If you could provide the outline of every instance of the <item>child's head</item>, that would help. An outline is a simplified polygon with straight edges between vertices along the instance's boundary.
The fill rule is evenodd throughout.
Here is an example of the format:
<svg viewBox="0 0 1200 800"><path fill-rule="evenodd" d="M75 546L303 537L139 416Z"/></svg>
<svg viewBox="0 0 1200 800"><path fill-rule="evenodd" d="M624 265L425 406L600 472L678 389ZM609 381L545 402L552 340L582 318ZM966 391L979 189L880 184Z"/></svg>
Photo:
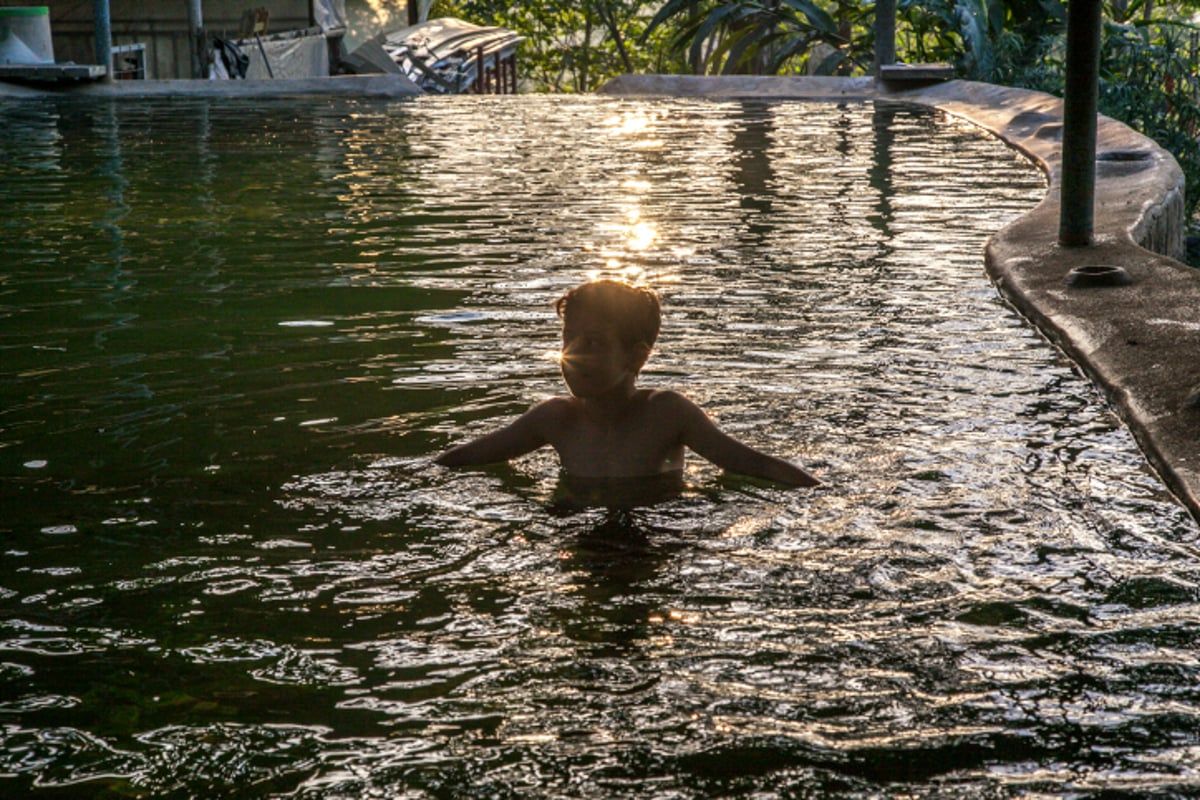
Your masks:
<svg viewBox="0 0 1200 800"><path fill-rule="evenodd" d="M612 280L600 280L574 288L556 302L556 309L563 322L563 349L560 363L564 379L575 398L590 399L618 396L630 391L647 359L660 327L660 309L657 297L652 290Z"/></svg>
<svg viewBox="0 0 1200 800"><path fill-rule="evenodd" d="M643 344L647 352L653 347L661 326L661 310L658 297L652 289L615 280L605 279L582 284L569 291L556 302L555 308L565 327L569 327L573 319L584 316L594 320L602 321L614 331L626 349Z"/></svg>

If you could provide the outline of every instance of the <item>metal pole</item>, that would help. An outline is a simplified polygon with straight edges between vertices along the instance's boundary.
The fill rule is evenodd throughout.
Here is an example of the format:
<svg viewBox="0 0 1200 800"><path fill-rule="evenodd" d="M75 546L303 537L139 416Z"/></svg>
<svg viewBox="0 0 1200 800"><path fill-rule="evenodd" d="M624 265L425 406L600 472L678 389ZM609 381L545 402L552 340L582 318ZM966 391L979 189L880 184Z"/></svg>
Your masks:
<svg viewBox="0 0 1200 800"><path fill-rule="evenodd" d="M94 0L93 4L94 12L94 34L96 62L105 68L104 80L113 81L113 70L111 20L109 4L108 0Z"/></svg>
<svg viewBox="0 0 1200 800"><path fill-rule="evenodd" d="M1085 246L1091 244L1094 226L1095 159L1097 128L1098 83L1101 29L1101 0L1069 0L1067 12L1067 40L1063 130L1059 243L1064 246Z"/></svg>
<svg viewBox="0 0 1200 800"><path fill-rule="evenodd" d="M881 67L894 64L896 59L895 39L896 21L896 0L876 0L875 7L875 38L874 73L876 80L880 77Z"/></svg>
<svg viewBox="0 0 1200 800"><path fill-rule="evenodd" d="M191 57L192 79L203 79L207 77L208 57L206 38L203 30L202 9L202 0L188 0L188 22Z"/></svg>

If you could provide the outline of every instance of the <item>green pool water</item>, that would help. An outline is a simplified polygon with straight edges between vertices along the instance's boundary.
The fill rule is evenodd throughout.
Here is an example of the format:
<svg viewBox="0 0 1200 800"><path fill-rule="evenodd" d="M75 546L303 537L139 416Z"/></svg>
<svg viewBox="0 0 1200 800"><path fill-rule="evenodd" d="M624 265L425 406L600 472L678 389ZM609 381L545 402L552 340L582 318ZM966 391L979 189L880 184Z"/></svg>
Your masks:
<svg viewBox="0 0 1200 800"><path fill-rule="evenodd" d="M19 102L0 106L0 796L24 797L553 798L1186 796L1200 791L1199 531L1156 479L1096 389L1000 300L981 268L984 238L1040 200L1046 183L1033 167L986 134L925 109L896 105L633 100L587 97L457 97L395 102ZM663 296L665 326L642 382L684 391L742 440L806 464L828 485L801 493L721 474L693 457L682 494L634 510L562 507L554 454L542 451L508 465L449 473L428 463L439 449L500 424L560 387L553 300L571 285L603 273L651 282Z"/></svg>

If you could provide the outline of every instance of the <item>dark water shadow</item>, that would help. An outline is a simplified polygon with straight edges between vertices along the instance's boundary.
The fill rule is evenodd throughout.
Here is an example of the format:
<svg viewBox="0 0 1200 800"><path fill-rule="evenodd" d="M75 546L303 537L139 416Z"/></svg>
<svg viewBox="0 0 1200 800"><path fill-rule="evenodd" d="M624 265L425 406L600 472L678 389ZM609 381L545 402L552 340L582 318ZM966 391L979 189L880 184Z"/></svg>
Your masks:
<svg viewBox="0 0 1200 800"><path fill-rule="evenodd" d="M653 626L664 616L662 577L668 564L686 545L677 532L664 526L659 516L664 506L680 499L686 486L678 473L651 479L582 479L560 476L548 508L563 536L560 565L570 574L570 586L577 600L569 619L562 620L571 639L589 648L592 656L623 655L642 650Z"/></svg>

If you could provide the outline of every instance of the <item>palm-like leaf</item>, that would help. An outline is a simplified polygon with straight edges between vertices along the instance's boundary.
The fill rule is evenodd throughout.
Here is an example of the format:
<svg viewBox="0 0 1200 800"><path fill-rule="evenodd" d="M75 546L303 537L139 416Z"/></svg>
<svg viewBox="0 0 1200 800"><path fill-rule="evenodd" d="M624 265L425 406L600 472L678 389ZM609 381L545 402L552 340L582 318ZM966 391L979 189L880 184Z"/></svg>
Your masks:
<svg viewBox="0 0 1200 800"><path fill-rule="evenodd" d="M681 53L686 52L692 63L725 73L743 71L752 66L774 72L781 70L788 61L805 55L816 42L827 42L841 48L846 44L835 19L814 0L777 0L768 4L759 0L720 0L700 6L693 0L669 0L652 19L642 40L657 28L672 19L678 34L670 40L672 48Z"/></svg>

